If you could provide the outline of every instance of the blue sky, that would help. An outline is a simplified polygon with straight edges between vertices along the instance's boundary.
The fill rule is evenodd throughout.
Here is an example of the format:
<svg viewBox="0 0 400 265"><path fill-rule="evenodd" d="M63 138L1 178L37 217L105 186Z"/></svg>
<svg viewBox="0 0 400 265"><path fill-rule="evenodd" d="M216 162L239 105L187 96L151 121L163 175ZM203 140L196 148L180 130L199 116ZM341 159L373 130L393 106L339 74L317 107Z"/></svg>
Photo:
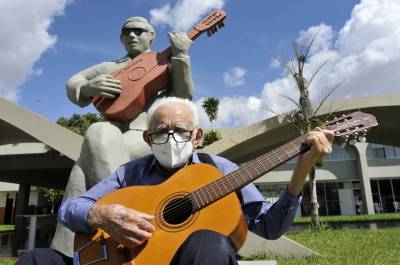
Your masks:
<svg viewBox="0 0 400 265"><path fill-rule="evenodd" d="M309 0L298 1L294 0L269 1L265 0L182 0L178 1L156 0L141 1L137 0L38 0L34 1L12 0L0 0L0 22L3 26L0 30L0 95L55 121L61 116L69 117L74 113L95 112L92 106L82 109L68 101L65 91L66 80L73 74L89 66L103 61L117 59L124 55L124 50L119 40L119 32L122 21L131 16L143 16L152 21L158 35L153 50L160 51L169 46L166 33L174 29L186 30L215 8L223 8L227 13L226 26L210 39L203 35L195 41L190 51L193 77L196 88L195 102L200 106L202 98L212 96L221 99L220 115L216 125L222 127L245 126L273 115L264 109L271 108L279 112L290 110L293 106L280 95L286 95L295 99L298 95L292 82L286 75L281 67L277 67L272 58L279 56L291 57L292 53L292 43L316 32L318 37L306 68L309 72L321 62L329 62L311 87L312 97L315 101L322 96L326 88L338 82L343 83L331 98L333 99L394 93L400 93L398 71L400 64L400 0L339 0L331 1ZM201 124L208 126L205 116L200 114Z"/></svg>

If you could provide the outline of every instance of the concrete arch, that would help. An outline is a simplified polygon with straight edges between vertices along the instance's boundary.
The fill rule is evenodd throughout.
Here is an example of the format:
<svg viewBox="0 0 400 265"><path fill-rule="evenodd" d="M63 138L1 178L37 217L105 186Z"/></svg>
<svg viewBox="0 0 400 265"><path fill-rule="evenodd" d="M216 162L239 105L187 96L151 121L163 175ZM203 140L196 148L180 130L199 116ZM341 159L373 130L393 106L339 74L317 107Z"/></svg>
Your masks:
<svg viewBox="0 0 400 265"><path fill-rule="evenodd" d="M7 144L11 144L29 142L41 142L53 148L73 160L76 160L79 156L81 146L83 141L83 137L49 120L14 103L1 98L0 99L0 145Z"/></svg>

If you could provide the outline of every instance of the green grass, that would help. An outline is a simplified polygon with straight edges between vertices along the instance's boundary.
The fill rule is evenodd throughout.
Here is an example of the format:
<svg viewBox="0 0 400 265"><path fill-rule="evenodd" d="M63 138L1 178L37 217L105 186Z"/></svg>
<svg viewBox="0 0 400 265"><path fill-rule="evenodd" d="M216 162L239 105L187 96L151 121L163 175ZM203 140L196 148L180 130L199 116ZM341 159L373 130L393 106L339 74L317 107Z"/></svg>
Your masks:
<svg viewBox="0 0 400 265"><path fill-rule="evenodd" d="M13 231L14 229L14 225L0 225L0 231L4 232L5 231Z"/></svg>
<svg viewBox="0 0 400 265"><path fill-rule="evenodd" d="M4 258L0 258L0 265L14 265L16 261L16 259Z"/></svg>
<svg viewBox="0 0 400 265"><path fill-rule="evenodd" d="M387 214L365 215L360 215L338 216L320 216L320 220L322 223L337 222L366 222L375 221L396 220L400 220L400 214L392 214ZM298 217L300 218L295 218L293 223L298 224L305 224L310 223L310 217Z"/></svg>
<svg viewBox="0 0 400 265"><path fill-rule="evenodd" d="M306 264L321 265L341 264L350 265L396 265L400 264L400 228L387 228L378 230L360 229L350 229L336 230L330 229L315 231L309 229L303 232L297 233L293 233L286 235L290 238L318 252L322 255L300 259L296 259L276 257L261 257L267 259L276 259L279 265L302 265Z"/></svg>

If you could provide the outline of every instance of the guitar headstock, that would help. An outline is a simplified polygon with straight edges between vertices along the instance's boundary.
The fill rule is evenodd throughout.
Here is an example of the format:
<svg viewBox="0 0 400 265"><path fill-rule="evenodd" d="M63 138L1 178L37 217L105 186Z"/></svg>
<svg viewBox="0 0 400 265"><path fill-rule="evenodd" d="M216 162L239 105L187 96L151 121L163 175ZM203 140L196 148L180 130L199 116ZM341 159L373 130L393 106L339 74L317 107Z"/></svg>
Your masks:
<svg viewBox="0 0 400 265"><path fill-rule="evenodd" d="M201 33L207 31L207 35L210 36L217 32L219 28L224 27L224 22L223 22L226 17L226 15L225 11L221 10L215 10L209 15L204 19L197 24L194 28L195 29Z"/></svg>
<svg viewBox="0 0 400 265"><path fill-rule="evenodd" d="M322 128L323 127L330 130L334 132L335 137L340 137L345 143L348 142L353 143L358 140L358 141L365 142L365 136L368 130L369 129L378 125L377 119L373 115L357 111L334 119L323 124Z"/></svg>

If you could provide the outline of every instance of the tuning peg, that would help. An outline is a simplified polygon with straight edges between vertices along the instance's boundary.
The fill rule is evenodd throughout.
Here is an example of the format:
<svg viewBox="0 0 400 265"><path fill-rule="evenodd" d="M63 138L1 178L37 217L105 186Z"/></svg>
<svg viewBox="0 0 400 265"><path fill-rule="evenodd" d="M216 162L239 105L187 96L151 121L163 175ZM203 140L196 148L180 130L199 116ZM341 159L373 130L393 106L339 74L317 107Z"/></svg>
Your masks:
<svg viewBox="0 0 400 265"><path fill-rule="evenodd" d="M366 142L366 137L362 135L358 137L359 142L364 143Z"/></svg>
<svg viewBox="0 0 400 265"><path fill-rule="evenodd" d="M356 144L356 140L355 139L351 139L349 142L350 145L355 145Z"/></svg>
<svg viewBox="0 0 400 265"><path fill-rule="evenodd" d="M207 32L207 36L210 37L212 36L212 34L210 30L208 31Z"/></svg>
<svg viewBox="0 0 400 265"><path fill-rule="evenodd" d="M224 27L225 25L224 26L224 21L223 20L219 22L218 25L220 28Z"/></svg>

